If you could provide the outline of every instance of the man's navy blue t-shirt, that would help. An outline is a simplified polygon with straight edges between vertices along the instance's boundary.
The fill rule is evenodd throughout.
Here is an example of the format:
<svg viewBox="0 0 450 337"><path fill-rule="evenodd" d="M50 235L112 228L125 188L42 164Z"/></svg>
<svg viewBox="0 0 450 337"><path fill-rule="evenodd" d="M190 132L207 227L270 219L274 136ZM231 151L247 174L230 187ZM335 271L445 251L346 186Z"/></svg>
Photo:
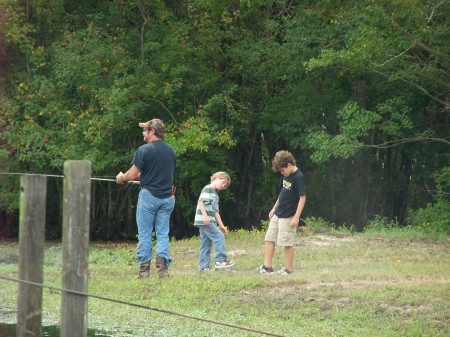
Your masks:
<svg viewBox="0 0 450 337"><path fill-rule="evenodd" d="M176 155L174 149L166 143L162 141L154 141L143 145L138 148L132 161L132 164L136 166L141 172L140 179L140 187L148 190L156 197L161 199L168 198L172 195L173 178L176 165Z"/></svg>

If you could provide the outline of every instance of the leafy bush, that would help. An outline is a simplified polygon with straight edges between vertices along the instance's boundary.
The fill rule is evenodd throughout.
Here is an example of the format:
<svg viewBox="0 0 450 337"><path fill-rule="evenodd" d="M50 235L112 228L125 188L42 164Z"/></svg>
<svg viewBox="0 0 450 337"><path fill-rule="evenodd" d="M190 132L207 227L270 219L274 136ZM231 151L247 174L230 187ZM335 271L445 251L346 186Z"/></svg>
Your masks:
<svg viewBox="0 0 450 337"><path fill-rule="evenodd" d="M328 232L333 229L335 229L335 224L327 221L322 218L318 217L319 218L313 217L307 217L305 221L305 222L309 228L310 228L315 232L321 233L322 232Z"/></svg>
<svg viewBox="0 0 450 337"><path fill-rule="evenodd" d="M411 212L407 220L409 225L415 229L419 230L421 232L438 237L443 236L448 236L450 233L450 203L447 198L450 191L450 171L447 167L433 174L436 186L436 193L434 196L435 202L427 204L427 206Z"/></svg>
<svg viewBox="0 0 450 337"><path fill-rule="evenodd" d="M369 221L366 227L366 232L382 232L400 228L400 226L397 220L398 219L390 220L386 217L380 216L376 216L375 218Z"/></svg>
<svg viewBox="0 0 450 337"><path fill-rule="evenodd" d="M329 222L319 217L318 218L314 217L308 217L304 220L300 220L299 226L303 226L305 225L309 228L314 232L319 233L328 232L331 230L335 229L335 224ZM270 220L261 220L261 231L267 231L269 224Z"/></svg>
<svg viewBox="0 0 450 337"><path fill-rule="evenodd" d="M263 231L267 231L269 224L270 221L268 220L261 220L261 230Z"/></svg>
<svg viewBox="0 0 450 337"><path fill-rule="evenodd" d="M443 200L439 200L434 204L428 204L426 208L422 208L412 212L408 219L408 222L410 226L424 232L428 234L443 235L450 235L450 203Z"/></svg>

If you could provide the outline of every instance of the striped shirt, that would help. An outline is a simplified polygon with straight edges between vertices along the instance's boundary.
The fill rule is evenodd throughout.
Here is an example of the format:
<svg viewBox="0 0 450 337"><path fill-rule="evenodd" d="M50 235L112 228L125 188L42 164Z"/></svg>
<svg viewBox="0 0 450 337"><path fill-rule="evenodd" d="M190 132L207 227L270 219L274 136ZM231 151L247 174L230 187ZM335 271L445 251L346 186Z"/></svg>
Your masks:
<svg viewBox="0 0 450 337"><path fill-rule="evenodd" d="M210 220L212 225L216 223L215 213L219 211L219 197L215 189L210 185L206 185L202 190L198 201L204 201L205 209ZM198 204L197 205L194 223L195 226L205 225L204 222L204 218L200 208Z"/></svg>

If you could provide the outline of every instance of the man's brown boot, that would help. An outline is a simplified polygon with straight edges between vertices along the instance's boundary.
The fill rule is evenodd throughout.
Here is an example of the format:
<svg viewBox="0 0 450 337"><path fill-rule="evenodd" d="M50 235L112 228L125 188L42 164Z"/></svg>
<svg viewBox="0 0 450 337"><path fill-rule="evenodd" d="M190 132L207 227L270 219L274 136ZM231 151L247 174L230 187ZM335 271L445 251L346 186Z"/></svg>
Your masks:
<svg viewBox="0 0 450 337"><path fill-rule="evenodd" d="M162 257L157 257L156 262L156 268L158 269L158 273L160 278L165 278L169 277L168 269L167 266L166 259Z"/></svg>
<svg viewBox="0 0 450 337"><path fill-rule="evenodd" d="M137 277L137 278L142 279L149 278L150 276L150 260L149 262L141 264L140 263L140 268L139 273Z"/></svg>

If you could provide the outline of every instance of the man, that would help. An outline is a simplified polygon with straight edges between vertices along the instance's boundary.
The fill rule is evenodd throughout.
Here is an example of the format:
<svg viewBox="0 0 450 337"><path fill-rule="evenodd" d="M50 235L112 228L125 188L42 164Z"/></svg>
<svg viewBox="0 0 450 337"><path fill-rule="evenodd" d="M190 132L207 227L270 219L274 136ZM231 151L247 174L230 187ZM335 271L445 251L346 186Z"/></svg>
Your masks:
<svg viewBox="0 0 450 337"><path fill-rule="evenodd" d="M143 130L144 141L148 143L140 146L134 155L131 168L125 173L120 172L116 177L117 184L122 184L127 181L139 180L141 189L139 195L136 216L139 242L137 249L137 258L140 265L139 278L148 278L150 274L150 264L152 257L152 232L155 231L157 243L156 248L156 267L161 278L168 276L168 270L171 260L169 253L169 220L175 204L175 199L172 194L173 178L176 165L176 155L174 149L164 141L165 126L161 120L153 119L147 122L138 124Z"/></svg>

